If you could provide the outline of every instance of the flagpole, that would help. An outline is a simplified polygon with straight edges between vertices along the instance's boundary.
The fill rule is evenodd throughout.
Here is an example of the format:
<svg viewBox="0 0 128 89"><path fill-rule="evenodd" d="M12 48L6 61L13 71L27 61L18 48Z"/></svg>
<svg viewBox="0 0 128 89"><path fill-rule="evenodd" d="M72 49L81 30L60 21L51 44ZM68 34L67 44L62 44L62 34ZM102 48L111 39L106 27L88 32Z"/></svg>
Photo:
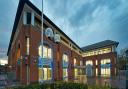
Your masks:
<svg viewBox="0 0 128 89"><path fill-rule="evenodd" d="M43 0L42 1L42 24L41 37L41 44L42 46L41 45L42 49L42 60L43 58ZM42 75L43 73L42 77L44 75L43 72L43 63L42 66Z"/></svg>
<svg viewBox="0 0 128 89"><path fill-rule="evenodd" d="M41 34L42 32L41 37L42 50L42 58L43 56L43 0L42 1L42 29Z"/></svg>

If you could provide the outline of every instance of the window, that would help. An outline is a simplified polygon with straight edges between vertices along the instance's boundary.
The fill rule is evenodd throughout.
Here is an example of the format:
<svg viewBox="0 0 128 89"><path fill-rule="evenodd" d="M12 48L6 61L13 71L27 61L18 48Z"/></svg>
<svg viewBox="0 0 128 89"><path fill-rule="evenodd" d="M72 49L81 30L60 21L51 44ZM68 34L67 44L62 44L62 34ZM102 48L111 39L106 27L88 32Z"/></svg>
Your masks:
<svg viewBox="0 0 128 89"><path fill-rule="evenodd" d="M64 54L63 56L63 60L64 62L68 62L68 55Z"/></svg>
<svg viewBox="0 0 128 89"><path fill-rule="evenodd" d="M50 78L51 80L52 75L51 77L52 73L52 72L51 68L47 68L47 71L48 75L47 75L49 80Z"/></svg>
<svg viewBox="0 0 128 89"><path fill-rule="evenodd" d="M89 61L86 61L86 67L88 64L93 65L93 62L91 60L87 60Z"/></svg>
<svg viewBox="0 0 128 89"><path fill-rule="evenodd" d="M38 54L41 58L42 56L42 46L39 46L38 50Z"/></svg>
<svg viewBox="0 0 128 89"><path fill-rule="evenodd" d="M41 20L35 16L35 24L34 22L35 26L40 27L41 27Z"/></svg>
<svg viewBox="0 0 128 89"><path fill-rule="evenodd" d="M31 13L29 12L27 12L27 24L31 24Z"/></svg>
<svg viewBox="0 0 128 89"><path fill-rule="evenodd" d="M52 57L52 49L51 48L47 46L43 46L43 54L43 58L47 58L51 59ZM41 56L42 58L42 46L39 46L38 51L39 56Z"/></svg>
<svg viewBox="0 0 128 89"><path fill-rule="evenodd" d="M110 64L111 64L110 59L102 59L101 62L101 76L110 76L111 72L110 73L111 69Z"/></svg>
<svg viewBox="0 0 128 89"><path fill-rule="evenodd" d="M100 49L89 51L84 54L84 56L89 56L101 54L107 53L111 52L111 48L104 48Z"/></svg>
<svg viewBox="0 0 128 89"><path fill-rule="evenodd" d="M77 78L78 74L78 69L76 67L74 70L74 77Z"/></svg>
<svg viewBox="0 0 128 89"><path fill-rule="evenodd" d="M83 66L83 61L80 61L80 66Z"/></svg>
<svg viewBox="0 0 128 89"><path fill-rule="evenodd" d="M52 74L52 72L51 68L43 68L43 78L44 80L48 80L52 79L52 75L51 77Z"/></svg>
<svg viewBox="0 0 128 89"><path fill-rule="evenodd" d="M67 77L68 75L67 68L64 68L63 71L63 77Z"/></svg>
<svg viewBox="0 0 128 89"><path fill-rule="evenodd" d="M76 64L76 58L74 58L74 67Z"/></svg>
<svg viewBox="0 0 128 89"><path fill-rule="evenodd" d="M96 68L96 76L98 76L98 68Z"/></svg>
<svg viewBox="0 0 128 89"><path fill-rule="evenodd" d="M52 58L52 55L51 48L47 46L43 46L43 58Z"/></svg>
<svg viewBox="0 0 128 89"><path fill-rule="evenodd" d="M26 37L26 47L27 45L26 52L28 56L29 54L29 50L30 46L29 41L29 37Z"/></svg>
<svg viewBox="0 0 128 89"><path fill-rule="evenodd" d="M96 65L98 65L98 61L96 59Z"/></svg>
<svg viewBox="0 0 128 89"><path fill-rule="evenodd" d="M68 79L68 55L67 54L63 54L63 79L66 80Z"/></svg>

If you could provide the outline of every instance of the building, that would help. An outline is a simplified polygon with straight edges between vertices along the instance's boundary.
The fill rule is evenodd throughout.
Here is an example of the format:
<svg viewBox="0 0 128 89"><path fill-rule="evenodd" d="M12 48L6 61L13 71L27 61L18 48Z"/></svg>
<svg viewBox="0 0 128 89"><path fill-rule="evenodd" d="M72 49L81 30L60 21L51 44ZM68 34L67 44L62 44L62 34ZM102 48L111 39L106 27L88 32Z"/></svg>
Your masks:
<svg viewBox="0 0 128 89"><path fill-rule="evenodd" d="M83 59L85 62L86 67L87 65L91 65L93 72L91 72L91 75L98 76L114 76L116 73L116 64L115 66L117 57L116 47L118 46L118 42L113 41L109 40L105 40L105 41L100 42L87 46L82 48L84 52L83 55ZM89 71L86 71L87 75L88 74L87 72Z"/></svg>
<svg viewBox="0 0 128 89"><path fill-rule="evenodd" d="M42 52L42 44L41 37L42 39L41 24L41 11L36 7L28 0L20 0L19 3L16 15L14 24L10 41L7 54L8 56L8 62L10 66L10 71L12 71L17 74L16 75L16 79L20 81L23 84L27 84L44 81L55 81L60 80L69 81L73 81L80 75L85 75L85 71L90 76L94 76L96 75L95 70L97 70L97 73L101 74L100 70L102 71L100 64L100 60L104 59L109 59L110 64L108 65L112 65L111 70L110 68L111 75L115 75L115 66L114 66L116 62L116 50L115 50L118 44L118 42L112 41L107 40L96 44L95 43L96 47L90 46L82 48L80 47L73 41L59 28L50 20L47 16L43 15L43 31L44 29L43 37L43 54ZM92 51L96 49L97 55L93 55L96 53ZM90 67L86 68L86 67L88 63ZM95 60L97 60L97 65L95 64ZM102 50L105 50L104 53L102 53ZM92 47L90 48L88 50L88 47ZM100 44L104 43L104 45ZM97 45L99 44L100 46ZM91 60L93 61L88 61ZM105 61L106 64L106 60Z"/></svg>

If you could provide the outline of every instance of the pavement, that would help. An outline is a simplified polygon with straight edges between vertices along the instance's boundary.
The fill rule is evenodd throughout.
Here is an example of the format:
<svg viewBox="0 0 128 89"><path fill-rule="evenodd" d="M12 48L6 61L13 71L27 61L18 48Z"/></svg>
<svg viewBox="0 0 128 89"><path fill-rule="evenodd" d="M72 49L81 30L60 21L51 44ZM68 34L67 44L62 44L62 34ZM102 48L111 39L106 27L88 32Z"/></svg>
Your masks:
<svg viewBox="0 0 128 89"><path fill-rule="evenodd" d="M101 78L97 77L95 78L93 77L88 77L87 79L87 83L90 85L94 85L95 84L101 86L110 86L114 88L125 89L126 89L126 78L120 78L116 77L110 78L103 78L99 77Z"/></svg>

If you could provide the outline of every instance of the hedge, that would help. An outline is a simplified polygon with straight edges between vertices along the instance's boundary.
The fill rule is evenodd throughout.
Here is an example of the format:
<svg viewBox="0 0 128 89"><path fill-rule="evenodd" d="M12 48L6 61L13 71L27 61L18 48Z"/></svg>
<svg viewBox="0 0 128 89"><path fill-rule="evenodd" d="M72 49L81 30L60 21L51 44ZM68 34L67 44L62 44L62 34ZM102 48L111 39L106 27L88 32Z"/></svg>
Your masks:
<svg viewBox="0 0 128 89"><path fill-rule="evenodd" d="M10 89L88 89L88 86L86 84L74 83L53 83L47 84L49 83L45 83L41 84L36 84L25 86L21 86L13 88L7 88Z"/></svg>

